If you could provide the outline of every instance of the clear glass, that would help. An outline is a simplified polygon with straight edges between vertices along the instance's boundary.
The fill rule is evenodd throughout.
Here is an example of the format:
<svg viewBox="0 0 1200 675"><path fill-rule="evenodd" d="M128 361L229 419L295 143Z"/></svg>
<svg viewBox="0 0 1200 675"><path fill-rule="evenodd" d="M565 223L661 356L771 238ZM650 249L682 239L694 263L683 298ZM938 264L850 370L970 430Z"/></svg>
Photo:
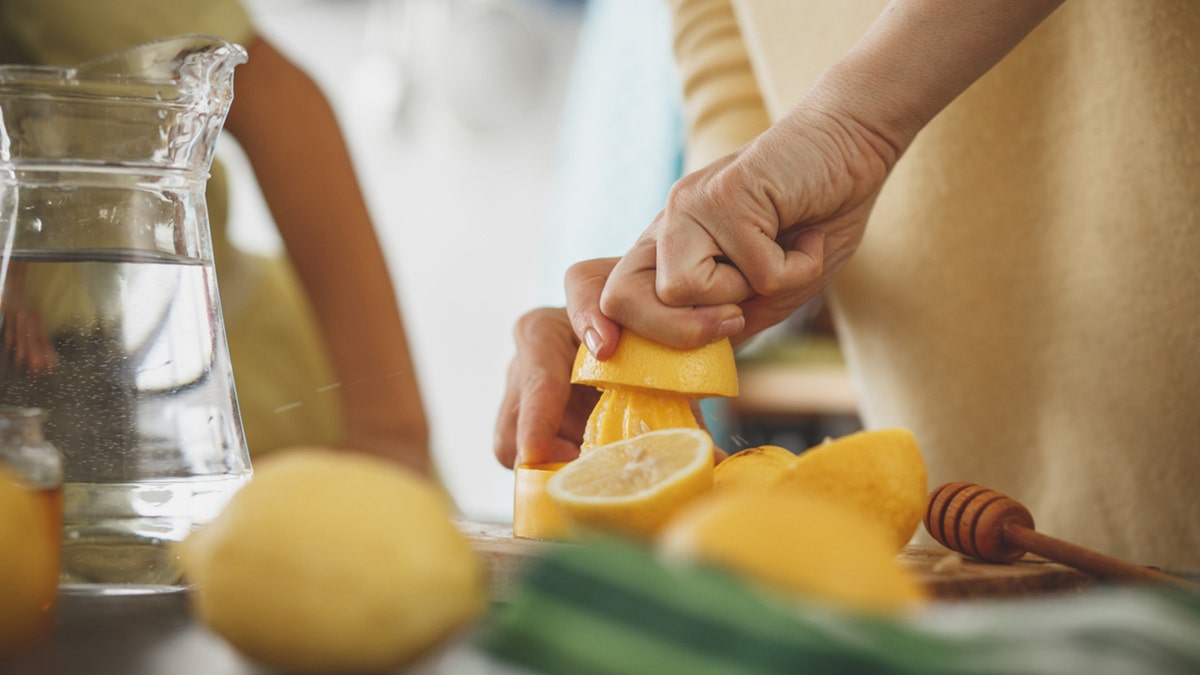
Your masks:
<svg viewBox="0 0 1200 675"><path fill-rule="evenodd" d="M0 66L0 262L0 404L45 409L45 435L62 451L64 472L62 590L113 593L179 590L181 577L170 545L213 518L251 473L238 409L217 289L204 191L216 141L232 99L233 69L247 58L243 48L213 37L193 35L160 40L68 68Z"/></svg>

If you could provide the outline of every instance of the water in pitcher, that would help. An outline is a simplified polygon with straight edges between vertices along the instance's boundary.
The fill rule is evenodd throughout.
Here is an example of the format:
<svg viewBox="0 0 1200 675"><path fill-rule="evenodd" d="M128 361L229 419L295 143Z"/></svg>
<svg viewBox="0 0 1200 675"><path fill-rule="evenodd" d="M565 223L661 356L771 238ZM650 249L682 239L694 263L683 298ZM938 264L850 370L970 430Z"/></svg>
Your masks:
<svg viewBox="0 0 1200 675"><path fill-rule="evenodd" d="M171 544L212 519L250 475L250 463L238 411L215 278L205 190L217 138L232 100L233 69L247 59L244 49L214 36L173 36L97 58L74 67L0 66L0 359L0 405L38 408L46 412L45 434L61 451L63 462L62 589L87 593L157 592L183 589Z"/></svg>
<svg viewBox="0 0 1200 675"><path fill-rule="evenodd" d="M50 411L44 431L64 456L62 579L65 584L105 583L141 587L177 584L180 577L169 544L183 539L197 524L211 520L246 479L246 467L239 461L241 433L227 413L234 406L227 350L219 322L214 271L211 261L146 251L70 251L13 251L4 301L4 358L0 364L0 400Z"/></svg>

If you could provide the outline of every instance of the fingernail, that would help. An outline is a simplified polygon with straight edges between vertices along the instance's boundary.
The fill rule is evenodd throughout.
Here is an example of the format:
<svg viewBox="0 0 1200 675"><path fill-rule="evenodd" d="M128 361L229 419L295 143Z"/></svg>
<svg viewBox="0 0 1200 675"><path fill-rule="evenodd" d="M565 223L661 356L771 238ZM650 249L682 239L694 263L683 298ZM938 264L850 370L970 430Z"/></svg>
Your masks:
<svg viewBox="0 0 1200 675"><path fill-rule="evenodd" d="M593 356L597 355L604 344L598 331L593 328L590 328L585 331L584 337L584 341L589 351Z"/></svg>
<svg viewBox="0 0 1200 675"><path fill-rule="evenodd" d="M741 332L745 326L745 319L743 315L723 320L719 326L718 331L718 337L727 337Z"/></svg>

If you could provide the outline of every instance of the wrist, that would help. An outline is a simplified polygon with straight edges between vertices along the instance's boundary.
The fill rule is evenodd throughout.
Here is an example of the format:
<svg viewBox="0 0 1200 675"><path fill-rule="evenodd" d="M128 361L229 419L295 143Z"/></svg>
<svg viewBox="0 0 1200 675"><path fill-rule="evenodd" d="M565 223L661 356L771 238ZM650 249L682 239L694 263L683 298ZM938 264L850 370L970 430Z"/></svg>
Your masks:
<svg viewBox="0 0 1200 675"><path fill-rule="evenodd" d="M882 153L892 166L926 125L969 86L988 71L1059 5L1061 0L893 0L858 43L822 74L801 103L818 109L861 130L886 150Z"/></svg>
<svg viewBox="0 0 1200 675"><path fill-rule="evenodd" d="M929 121L888 88L876 84L876 80L885 80L889 77L885 69L871 64L871 59L850 55L827 70L799 104L798 109L808 109L808 116L823 118L837 127L859 147L868 150L890 171L912 142L919 131Z"/></svg>

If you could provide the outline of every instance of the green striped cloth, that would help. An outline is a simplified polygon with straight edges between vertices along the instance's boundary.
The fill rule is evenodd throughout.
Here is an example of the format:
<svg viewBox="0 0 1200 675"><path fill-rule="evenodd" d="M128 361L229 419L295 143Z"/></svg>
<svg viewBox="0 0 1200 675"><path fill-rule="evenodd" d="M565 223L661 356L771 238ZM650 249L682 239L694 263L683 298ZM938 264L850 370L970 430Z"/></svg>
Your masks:
<svg viewBox="0 0 1200 675"><path fill-rule="evenodd" d="M496 657L536 672L558 675L753 675L809 673L956 674L989 675L1083 673L1090 675L1200 674L1200 595L1193 592L1107 587L1049 598L938 604L904 617L884 618L848 614L826 606L783 604L729 576L713 570L663 563L642 547L611 541L564 548L538 561L507 602L496 606L480 637L483 648Z"/></svg>

